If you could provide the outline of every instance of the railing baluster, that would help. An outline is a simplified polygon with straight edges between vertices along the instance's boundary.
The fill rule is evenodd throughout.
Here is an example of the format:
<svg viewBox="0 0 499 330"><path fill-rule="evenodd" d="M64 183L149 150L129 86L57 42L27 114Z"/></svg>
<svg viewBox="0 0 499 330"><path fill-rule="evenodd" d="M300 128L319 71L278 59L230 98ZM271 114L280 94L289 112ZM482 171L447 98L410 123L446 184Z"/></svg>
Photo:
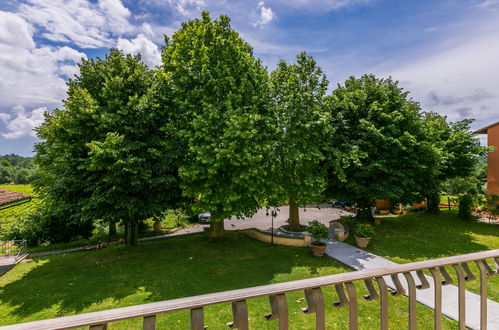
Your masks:
<svg viewBox="0 0 499 330"><path fill-rule="evenodd" d="M196 308L190 310L190 316L191 330L203 330L205 329L204 322L204 315L203 308Z"/></svg>
<svg viewBox="0 0 499 330"><path fill-rule="evenodd" d="M357 295L355 287L353 283L352 282L349 282L345 283L347 290L348 294L349 308L349 324L350 322L349 328L350 330L354 330L358 329L358 306Z"/></svg>
<svg viewBox="0 0 499 330"><path fill-rule="evenodd" d="M344 284L336 284L335 287L335 289L338 295L339 299L339 301L338 302L334 302L333 305L338 308L348 305L349 302L344 290L343 285Z"/></svg>
<svg viewBox="0 0 499 330"><path fill-rule="evenodd" d="M462 267L465 273L465 277L464 278L466 282L473 281L477 278L475 276L472 272L467 263L466 264L465 262L460 264Z"/></svg>
<svg viewBox="0 0 499 330"><path fill-rule="evenodd" d="M400 296L405 295L405 290L400 281L399 276L397 273L395 274L391 274L391 278L394 283L395 287L395 291L393 292L392 293L393 296Z"/></svg>
<svg viewBox="0 0 499 330"><path fill-rule="evenodd" d="M379 292L380 298L380 329L383 330L387 330L388 328L388 288L385 281L382 277L377 277L376 280L378 284L380 293Z"/></svg>
<svg viewBox="0 0 499 330"><path fill-rule="evenodd" d="M249 329L248 322L248 312L247 305L245 300L240 300L242 301L237 301L232 303L232 308L234 320L235 321L227 323L227 325L231 328L236 328L240 330L247 330Z"/></svg>
<svg viewBox="0 0 499 330"><path fill-rule="evenodd" d="M439 271L435 268L430 268L430 271L433 278L434 290L434 330L441 330L442 326L442 289L442 282Z"/></svg>
<svg viewBox="0 0 499 330"><path fill-rule="evenodd" d="M487 330L487 294L488 276L492 275L487 268L488 266L486 260L479 260L475 261L480 271L480 330Z"/></svg>
<svg viewBox="0 0 499 330"><path fill-rule="evenodd" d="M417 320L416 303L416 285L414 279L409 271L405 273L403 273L403 274L406 279L408 286L409 313L408 318L408 324L409 330L413 330L416 329Z"/></svg>
<svg viewBox="0 0 499 330"><path fill-rule="evenodd" d="M499 275L499 257L495 257L494 260L496 271L495 269L495 274L498 275Z"/></svg>
<svg viewBox="0 0 499 330"><path fill-rule="evenodd" d="M271 313L264 316L269 321L278 319L279 325L279 330L284 330L288 329L288 307L286 298L284 294L280 294L269 296L269 298L271 309Z"/></svg>
<svg viewBox="0 0 499 330"><path fill-rule="evenodd" d="M464 330L466 328L465 321L465 275L462 269L459 264L454 264L452 265L456 272L458 279L458 300L459 328L460 330Z"/></svg>
<svg viewBox="0 0 499 330"><path fill-rule="evenodd" d="M439 267L440 272L442 275L444 279L442 282L442 285L448 285L453 284L453 280L452 279L448 273L445 267L443 266L441 267Z"/></svg>
<svg viewBox="0 0 499 330"><path fill-rule="evenodd" d="M89 327L89 330L107 330L107 323L103 324L95 325Z"/></svg>
<svg viewBox="0 0 499 330"><path fill-rule="evenodd" d="M379 296L373 284L371 279L365 279L364 282L368 291L368 294L364 295L364 298L368 301L370 301L375 300L379 298Z"/></svg>
<svg viewBox="0 0 499 330"><path fill-rule="evenodd" d="M429 288L430 286L430 285L425 275L422 270L417 270L419 271L416 271L417 276L421 283L415 287L420 290Z"/></svg>
<svg viewBox="0 0 499 330"><path fill-rule="evenodd" d="M150 316L147 316L143 318L143 330L155 330L156 328L156 316L154 315Z"/></svg>
<svg viewBox="0 0 499 330"><path fill-rule="evenodd" d="M325 329L325 306L322 291L320 288L314 288L312 289L308 289L304 290L305 292L305 296L307 301L308 307L302 309L303 312L307 314L316 313L316 329L319 330Z"/></svg>

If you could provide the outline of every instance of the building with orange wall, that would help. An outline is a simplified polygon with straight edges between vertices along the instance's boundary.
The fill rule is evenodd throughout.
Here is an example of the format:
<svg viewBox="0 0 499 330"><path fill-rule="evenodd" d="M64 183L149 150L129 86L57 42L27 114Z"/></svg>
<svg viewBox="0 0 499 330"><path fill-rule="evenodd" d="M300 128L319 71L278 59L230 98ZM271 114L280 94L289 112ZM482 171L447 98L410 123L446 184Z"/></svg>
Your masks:
<svg viewBox="0 0 499 330"><path fill-rule="evenodd" d="M497 149L488 154L488 160L487 183L487 194L499 194L499 121L493 124L476 131L475 134L487 134L487 141L488 146L493 146Z"/></svg>

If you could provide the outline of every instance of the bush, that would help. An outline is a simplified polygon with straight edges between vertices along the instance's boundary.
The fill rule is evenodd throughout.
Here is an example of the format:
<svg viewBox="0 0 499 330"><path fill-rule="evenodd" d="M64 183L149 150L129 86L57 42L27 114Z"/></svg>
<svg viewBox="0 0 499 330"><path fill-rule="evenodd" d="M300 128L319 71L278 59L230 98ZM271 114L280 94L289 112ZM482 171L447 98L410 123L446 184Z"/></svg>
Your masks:
<svg viewBox="0 0 499 330"><path fill-rule="evenodd" d="M329 236L329 232L327 227L323 224L316 220L310 221L307 230L312 236L314 238L317 240L322 238L327 239Z"/></svg>
<svg viewBox="0 0 499 330"><path fill-rule="evenodd" d="M373 226L369 224L359 223L361 224L357 224L355 228L355 235L359 237L364 237L368 238L371 237L375 234L375 230Z"/></svg>
<svg viewBox="0 0 499 330"><path fill-rule="evenodd" d="M80 221L59 215L53 214L46 214L35 212L27 215L7 228L2 228L0 235L0 239L5 240L18 240L25 239L30 247L38 246L44 243L65 243L78 238L88 239L91 236L93 228L93 222Z"/></svg>
<svg viewBox="0 0 499 330"><path fill-rule="evenodd" d="M469 194L464 194L459 197L459 207L458 216L462 219L468 221L469 221L473 220L472 213L473 201L473 197Z"/></svg>

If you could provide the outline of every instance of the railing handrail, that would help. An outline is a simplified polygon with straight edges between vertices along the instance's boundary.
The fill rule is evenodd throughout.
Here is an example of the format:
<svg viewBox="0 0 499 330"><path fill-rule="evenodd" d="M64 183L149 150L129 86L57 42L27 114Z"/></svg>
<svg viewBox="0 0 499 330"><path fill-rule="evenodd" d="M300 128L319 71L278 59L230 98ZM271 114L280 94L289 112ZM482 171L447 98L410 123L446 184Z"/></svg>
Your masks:
<svg viewBox="0 0 499 330"><path fill-rule="evenodd" d="M264 296L271 296L289 292L317 288L322 286L333 285L356 281L381 277L394 274L399 274L458 264L490 258L494 258L497 268L499 268L499 249L486 251L404 264L370 270L363 270L326 276L280 283L207 294L126 307L57 318L12 325L1 328L4 329L39 329L66 329L103 324L123 320L151 316L159 314L197 308L222 303L234 302Z"/></svg>

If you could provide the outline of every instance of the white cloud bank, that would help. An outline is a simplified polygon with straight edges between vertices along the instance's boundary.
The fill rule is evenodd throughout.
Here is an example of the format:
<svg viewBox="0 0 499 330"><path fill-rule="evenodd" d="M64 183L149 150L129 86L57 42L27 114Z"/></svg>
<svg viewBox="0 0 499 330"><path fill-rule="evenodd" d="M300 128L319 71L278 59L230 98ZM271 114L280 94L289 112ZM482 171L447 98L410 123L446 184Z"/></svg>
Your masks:
<svg viewBox="0 0 499 330"><path fill-rule="evenodd" d="M28 21L38 27L42 33L41 36L49 40L60 42L68 42L83 48L112 47L114 43L113 35L122 35L133 31L134 27L129 23L128 19L131 15L130 11L125 7L120 0L100 0L95 4L86 0L28 0L19 6L19 14Z"/></svg>
<svg viewBox="0 0 499 330"><path fill-rule="evenodd" d="M140 53L142 57L142 61L146 64L150 66L154 66L162 64L161 55L158 47L155 43L150 40L143 34L139 34L137 37L131 40L119 38L117 42L117 48L127 53L134 54L134 55Z"/></svg>
<svg viewBox="0 0 499 330"><path fill-rule="evenodd" d="M263 26L269 23L277 17L270 7L266 7L263 1L260 1L257 6L257 10L259 11L259 15L258 19L254 22L253 26Z"/></svg>
<svg viewBox="0 0 499 330"><path fill-rule="evenodd" d="M0 135L6 139L16 139L24 137L36 137L36 132L33 130L42 124L44 120L44 114L47 110L47 108L43 107L35 109L28 113L21 107L16 107L12 109L15 117L10 121L11 116L10 114L0 113L0 119L7 118L3 121L6 123L6 133L2 132Z"/></svg>
<svg viewBox="0 0 499 330"><path fill-rule="evenodd" d="M423 109L434 111L447 115L449 119L454 121L466 118L473 118L477 120L475 127L483 126L499 120L499 31L495 32L468 38L452 48L434 53L422 59L413 59L407 63L391 69L380 70L376 73L385 76L391 75L395 79L400 81L402 86L411 92L411 96L422 104Z"/></svg>

